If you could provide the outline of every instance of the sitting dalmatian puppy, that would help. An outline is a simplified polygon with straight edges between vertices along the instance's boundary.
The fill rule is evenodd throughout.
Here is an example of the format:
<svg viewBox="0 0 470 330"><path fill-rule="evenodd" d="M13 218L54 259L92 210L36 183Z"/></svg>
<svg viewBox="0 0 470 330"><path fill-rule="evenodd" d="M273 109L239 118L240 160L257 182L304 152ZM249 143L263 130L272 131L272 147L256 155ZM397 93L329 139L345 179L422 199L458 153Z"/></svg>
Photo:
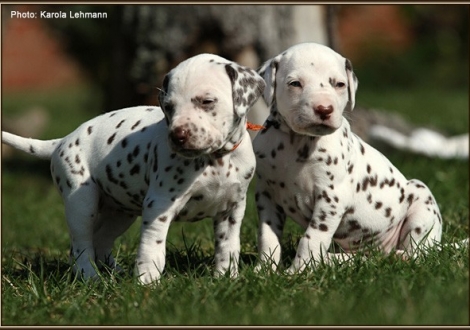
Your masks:
<svg viewBox="0 0 470 330"><path fill-rule="evenodd" d="M327 253L333 240L345 251L340 260L349 258L355 250L366 245L376 246L386 253L394 252L404 258L416 255L421 246L430 246L441 240L442 220L438 206L430 190L419 180L407 180L388 159L351 132L349 123L343 116L343 112L353 110L355 103L355 95L358 83L349 60L325 46L312 43L303 43L292 47L265 63L259 71L266 81L264 97L270 109L270 114L265 123L265 129L254 139L254 147L257 160L257 174L256 199L260 224L258 233L260 260L257 270L270 263L275 270L280 260L281 252L280 242L286 217L290 217L305 229L305 234L301 237L294 260L287 272L291 273L302 271L307 265L323 260L327 262L339 254Z"/></svg>
<svg viewBox="0 0 470 330"><path fill-rule="evenodd" d="M165 265L165 248L168 229L172 221L197 221L209 216L214 219L215 241L215 274L230 272L230 276L236 276L240 249L240 228L245 210L247 189L255 171L255 158L247 128L246 113L263 92L265 81L254 71L215 55L202 54L184 61L166 75L159 98L163 113L159 107L145 106L128 108L103 114L83 124L64 138L46 141L27 139L2 131L3 142L28 153L51 160L52 177L63 199L72 243L71 256L74 260L74 270L87 279L97 277L95 265L105 264L117 267L111 253L115 239L127 230L137 216L142 215L141 237L136 264L136 273L142 283L146 284L159 280Z"/></svg>

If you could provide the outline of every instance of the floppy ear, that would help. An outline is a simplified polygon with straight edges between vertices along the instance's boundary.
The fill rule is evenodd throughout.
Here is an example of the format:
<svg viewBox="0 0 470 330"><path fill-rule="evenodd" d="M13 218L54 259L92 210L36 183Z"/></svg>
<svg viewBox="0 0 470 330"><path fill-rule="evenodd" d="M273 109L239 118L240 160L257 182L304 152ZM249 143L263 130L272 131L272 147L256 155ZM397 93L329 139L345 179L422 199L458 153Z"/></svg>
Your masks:
<svg viewBox="0 0 470 330"><path fill-rule="evenodd" d="M276 78L276 74L280 60L280 56L271 59L264 63L258 71L265 81L266 82L266 86L264 90L264 94L263 96L266 103L269 108L275 100Z"/></svg>
<svg viewBox="0 0 470 330"><path fill-rule="evenodd" d="M348 106L350 111L354 110L355 102L355 96L358 86L358 81L356 76L353 71L352 62L348 59L346 59L345 64L346 71L348 80Z"/></svg>
<svg viewBox="0 0 470 330"><path fill-rule="evenodd" d="M235 63L229 63L224 66L232 84L232 93L234 109L235 113L240 117L244 116L251 107L257 100L263 92L265 87L265 83L261 76L253 70L239 65Z"/></svg>

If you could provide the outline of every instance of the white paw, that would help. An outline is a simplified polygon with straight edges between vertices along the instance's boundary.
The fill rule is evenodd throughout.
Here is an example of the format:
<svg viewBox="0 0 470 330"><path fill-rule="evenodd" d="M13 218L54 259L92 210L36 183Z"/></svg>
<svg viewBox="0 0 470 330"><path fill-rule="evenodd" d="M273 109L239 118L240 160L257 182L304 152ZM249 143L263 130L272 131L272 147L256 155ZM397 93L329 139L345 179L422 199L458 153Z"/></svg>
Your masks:
<svg viewBox="0 0 470 330"><path fill-rule="evenodd" d="M276 272L278 268L278 265L273 261L265 261L263 262L258 262L255 267L254 270L255 273L265 272L268 271Z"/></svg>
<svg viewBox="0 0 470 330"><path fill-rule="evenodd" d="M136 268L135 273L140 283L144 285L148 285L154 283L158 283L160 279L161 275L161 273L154 264L146 263L142 263L144 264L138 264Z"/></svg>
<svg viewBox="0 0 470 330"><path fill-rule="evenodd" d="M213 275L216 278L222 277L226 275L229 271L230 277L231 278L237 278L239 274L238 272L238 268L236 267L230 267L229 269L225 268L219 269L215 269Z"/></svg>
<svg viewBox="0 0 470 330"><path fill-rule="evenodd" d="M306 265L305 261L301 262L293 262L290 267L286 270L286 274L291 275L297 274L302 272L306 267Z"/></svg>

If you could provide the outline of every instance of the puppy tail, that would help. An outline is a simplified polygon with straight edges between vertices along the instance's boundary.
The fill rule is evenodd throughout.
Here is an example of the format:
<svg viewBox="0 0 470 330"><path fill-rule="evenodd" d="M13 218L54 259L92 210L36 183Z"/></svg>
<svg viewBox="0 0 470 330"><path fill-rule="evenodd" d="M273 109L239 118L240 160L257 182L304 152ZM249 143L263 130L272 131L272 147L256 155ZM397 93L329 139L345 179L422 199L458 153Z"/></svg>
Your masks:
<svg viewBox="0 0 470 330"><path fill-rule="evenodd" d="M62 139L45 140L45 141L36 139L26 138L6 132L2 132L2 143L9 145L14 148L22 151L42 159L51 159L52 154L59 143Z"/></svg>

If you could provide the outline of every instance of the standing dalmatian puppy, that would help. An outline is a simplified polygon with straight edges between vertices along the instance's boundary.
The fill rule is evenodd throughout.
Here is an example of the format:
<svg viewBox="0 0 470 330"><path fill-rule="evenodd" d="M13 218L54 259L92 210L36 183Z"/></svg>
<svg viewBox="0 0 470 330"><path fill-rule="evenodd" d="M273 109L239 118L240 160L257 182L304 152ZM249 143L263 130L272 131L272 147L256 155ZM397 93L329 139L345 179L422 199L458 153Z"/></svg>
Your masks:
<svg viewBox="0 0 470 330"><path fill-rule="evenodd" d="M246 113L261 94L265 85L264 80L254 71L215 55L202 54L182 62L165 77L159 98L163 111L158 107L134 107L107 113L90 120L62 139L44 141L29 139L2 132L2 142L34 155L51 160L51 174L65 204L65 211L72 242L71 256L74 261L74 269L86 279L98 276L93 263L117 267L111 253L115 239L127 230L138 215L142 215L141 237L136 264L136 273L142 283L146 284L159 280L165 265L165 248L168 229L172 221L196 221L210 216L214 219L215 241L215 274L230 272L231 276L237 276L240 245L239 233L245 210L247 189L255 170L255 158L247 128Z"/></svg>
<svg viewBox="0 0 470 330"><path fill-rule="evenodd" d="M280 242L286 217L290 217L305 229L305 234L301 237L295 258L288 271L292 273L303 270L310 263L322 260L327 261L335 255L327 252L333 239L346 252L353 252L362 246L372 244L387 253L394 252L405 257L415 256L421 247L433 245L441 240L442 220L438 206L430 190L419 180L407 180L388 159L351 132L349 123L343 116L343 111L351 111L354 107L358 83L349 60L325 46L312 43L305 43L294 46L265 63L260 71L267 84L264 94L265 100L270 108L270 115L264 124L266 128L254 139L254 147L257 160L257 176L256 199L259 216L259 241L260 263L258 269L270 261L275 270L282 256Z"/></svg>

